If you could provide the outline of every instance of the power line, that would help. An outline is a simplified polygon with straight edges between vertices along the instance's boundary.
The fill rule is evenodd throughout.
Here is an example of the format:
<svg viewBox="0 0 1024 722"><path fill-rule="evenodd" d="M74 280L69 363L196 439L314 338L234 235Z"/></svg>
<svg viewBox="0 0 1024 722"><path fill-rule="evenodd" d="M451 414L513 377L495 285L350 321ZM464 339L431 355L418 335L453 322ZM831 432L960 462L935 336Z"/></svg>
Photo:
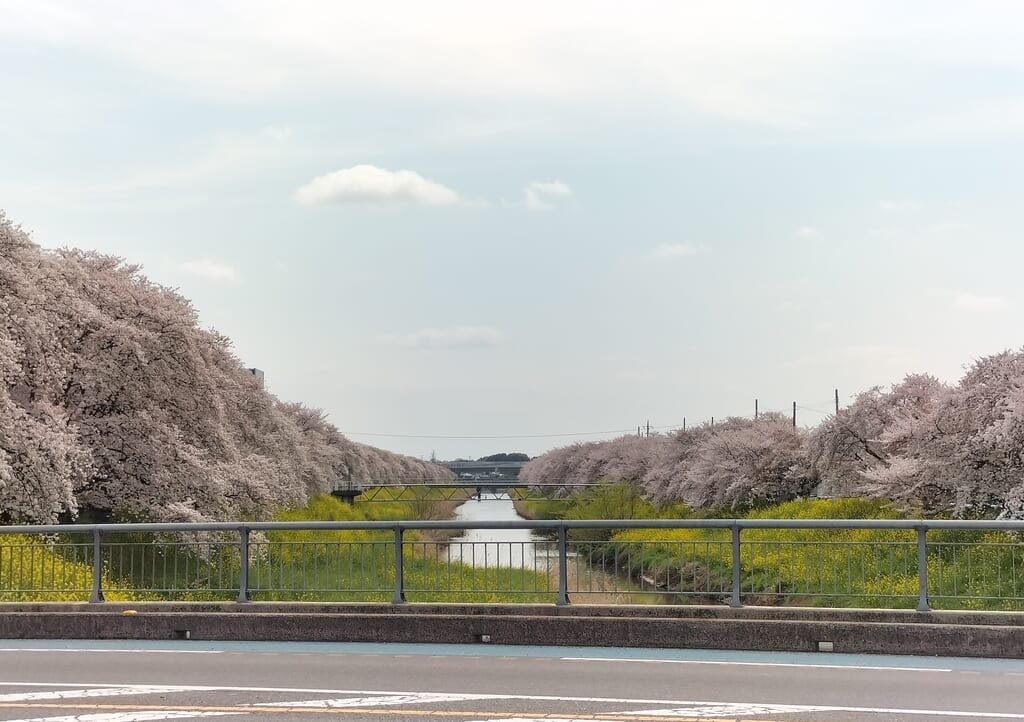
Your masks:
<svg viewBox="0 0 1024 722"><path fill-rule="evenodd" d="M544 434L520 434L498 435L442 435L408 434L342 431L343 434L350 436L361 436L399 438L428 439L481 440L521 439L597 435L617 433L626 434L632 433L631 429L617 429L614 430Z"/></svg>
<svg viewBox="0 0 1024 722"><path fill-rule="evenodd" d="M423 434L347 431L340 432L348 436L356 436L382 438L439 440L501 440L558 438L607 435L612 434L633 435L634 430L630 428L593 431L565 432L538 434L497 434L493 435ZM754 420L766 413L773 413L783 415L792 414L794 426L796 422L796 411L800 409L824 416L830 416L833 412L817 408L819 403L823 405L834 402L836 413L839 409L839 393L837 388L833 399L812 402L815 406L807 406L796 402L788 409L760 409L759 399L754 399ZM649 422L645 425L636 427L637 436L644 436L641 432L644 428L649 438L651 430L673 431L688 429L685 419L680 423L661 425L653 425ZM713 428L715 417L711 417L710 424ZM744 414L738 414L738 418L746 418Z"/></svg>
<svg viewBox="0 0 1024 722"><path fill-rule="evenodd" d="M818 408L807 406L802 405L798 405L797 409L808 411L824 416L831 416L834 412L830 411L826 411Z"/></svg>
<svg viewBox="0 0 1024 722"><path fill-rule="evenodd" d="M540 438L549 438L614 434L633 434L632 429L616 429L612 430L552 433L544 434L518 434L496 435L441 435L346 431L342 430L341 433L348 436L359 436L397 438L428 439L479 440L527 439ZM650 425L649 429L671 429L682 428L683 424L659 425L661 426Z"/></svg>

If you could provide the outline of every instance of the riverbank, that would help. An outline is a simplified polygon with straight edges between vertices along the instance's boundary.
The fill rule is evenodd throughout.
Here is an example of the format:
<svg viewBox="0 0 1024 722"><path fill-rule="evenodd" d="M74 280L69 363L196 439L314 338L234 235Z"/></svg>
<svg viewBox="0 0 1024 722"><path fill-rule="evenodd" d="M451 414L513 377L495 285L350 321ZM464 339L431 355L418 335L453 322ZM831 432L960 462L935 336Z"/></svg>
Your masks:
<svg viewBox="0 0 1024 722"><path fill-rule="evenodd" d="M567 586L576 602L591 605L657 605L666 603L661 595L645 593L629 579L613 571L603 570L574 563L566 565ZM513 502L514 510L519 517L525 520L549 519L554 517L550 507L557 505L565 506L568 502L526 502L515 498ZM551 568L549 574L552 585L558 585L558 568Z"/></svg>

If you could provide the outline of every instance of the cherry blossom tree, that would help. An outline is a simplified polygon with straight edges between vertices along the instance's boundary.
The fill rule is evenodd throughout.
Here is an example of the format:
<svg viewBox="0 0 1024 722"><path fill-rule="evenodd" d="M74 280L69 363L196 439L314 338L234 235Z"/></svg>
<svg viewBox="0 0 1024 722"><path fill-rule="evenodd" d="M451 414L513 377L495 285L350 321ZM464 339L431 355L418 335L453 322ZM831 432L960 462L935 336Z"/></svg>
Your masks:
<svg viewBox="0 0 1024 722"><path fill-rule="evenodd" d="M644 437L625 436L609 441L574 445L554 450L535 459L523 467L520 478L533 483L583 483L601 480L632 483L645 497L660 503L681 500L695 507L744 507L787 500L810 493L817 477L807 462L807 432L795 428L779 414L765 414L758 420L731 418L716 425Z"/></svg>
<svg viewBox="0 0 1024 722"><path fill-rule="evenodd" d="M341 435L321 410L279 400L258 386L221 334L200 328L196 311L178 292L147 280L139 268L113 256L78 250L45 251L0 212L0 521L52 521L60 518L188 520L267 516L279 507L296 505L346 479L383 483L451 478L444 468L355 443ZM808 434L773 413L754 420L738 418L673 433L570 445L544 454L524 465L520 478L529 483L625 482L656 502L683 500L698 507L759 505L810 494L883 496L926 513L980 514L1024 517L1024 351L1008 351L977 360L955 387L926 375L911 375L889 389L871 388Z"/></svg>
<svg viewBox="0 0 1024 722"><path fill-rule="evenodd" d="M74 513L77 508L75 492L91 472L91 456L81 442L76 429L64 423L62 410L54 404L47 390L58 385L68 358L53 339L52 330L59 326L63 313L60 303L67 300L60 285L48 290L37 282L55 274L51 259L40 256L25 234L0 214L0 501L0 519L8 522L25 519L53 520L63 513Z"/></svg>
<svg viewBox="0 0 1024 722"><path fill-rule="evenodd" d="M687 487L687 472L691 465L703 439L710 433L710 426L699 426L675 431L660 438L661 442L652 448L653 457L641 482L648 497L659 503L671 502L685 498Z"/></svg>
<svg viewBox="0 0 1024 722"><path fill-rule="evenodd" d="M603 442L579 443L553 450L525 464L520 471L520 479L529 483L560 484L592 483L599 480L626 481L639 484L645 475L654 456L653 451L663 440L660 436L640 437L630 435Z"/></svg>
<svg viewBox="0 0 1024 722"><path fill-rule="evenodd" d="M974 514L1024 517L1024 374L1024 352L1008 351L977 360L953 389L940 388L930 396L914 387L894 414L892 423L880 437L890 457L888 465L869 469L863 474L871 484L864 491L890 497L930 512L946 512L958 515Z"/></svg>
<svg viewBox="0 0 1024 722"><path fill-rule="evenodd" d="M111 256L78 250L44 251L0 213L0 515L9 520L52 521L60 517L184 520L266 516L279 507L304 503L311 495L328 491L334 481L354 478L394 481L446 477L449 472L439 467L356 444L343 437L318 410L281 402L262 389L234 355L226 336L199 327L196 311L179 293L149 281L137 267Z"/></svg>
<svg viewBox="0 0 1024 722"><path fill-rule="evenodd" d="M700 440L685 474L684 485L679 491L683 501L696 508L716 507L747 508L783 502L808 495L815 487L815 476L806 463L807 432L795 427L782 414L768 413L755 420L731 418L707 431Z"/></svg>
<svg viewBox="0 0 1024 722"><path fill-rule="evenodd" d="M1004 352L976 360L958 384L950 386L926 374L911 374L887 390L877 386L858 395L853 403L809 432L794 428L786 418L768 414L757 420L734 418L718 423L643 439L634 437L562 447L536 458L523 468L522 478L532 482L626 481L640 486L648 498L660 502L682 500L695 507L746 506L771 503L806 495L884 497L918 513L993 516L1024 518L1024 352Z"/></svg>
<svg viewBox="0 0 1024 722"><path fill-rule="evenodd" d="M892 489L887 490L883 479L905 467L905 461L893 469L893 456L917 445L916 438L920 436L922 420L950 393L948 387L929 375L913 374L887 390L875 387L859 394L851 405L826 420L813 432L809 447L810 463L818 475L820 482L818 493L823 496L847 496L864 494L887 495ZM924 492L920 488L910 494Z"/></svg>

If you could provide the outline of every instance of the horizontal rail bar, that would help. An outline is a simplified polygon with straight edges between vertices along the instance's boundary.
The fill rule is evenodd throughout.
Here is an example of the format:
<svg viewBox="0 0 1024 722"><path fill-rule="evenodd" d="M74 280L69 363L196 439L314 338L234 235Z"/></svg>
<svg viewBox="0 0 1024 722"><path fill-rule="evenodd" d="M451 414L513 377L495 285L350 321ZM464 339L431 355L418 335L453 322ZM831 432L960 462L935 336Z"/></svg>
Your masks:
<svg viewBox="0 0 1024 722"><path fill-rule="evenodd" d="M90 534L97 531L107 534L142 532L160 533L195 532L286 531L319 530L412 530L445 529L456 530L489 529L682 529L734 528L747 529L844 529L936 530L1024 531L1024 520L921 520L831 519L784 519L778 520L756 519L624 519L620 520L603 520L469 521L339 521L155 523L134 523L0 526L0 534Z"/></svg>

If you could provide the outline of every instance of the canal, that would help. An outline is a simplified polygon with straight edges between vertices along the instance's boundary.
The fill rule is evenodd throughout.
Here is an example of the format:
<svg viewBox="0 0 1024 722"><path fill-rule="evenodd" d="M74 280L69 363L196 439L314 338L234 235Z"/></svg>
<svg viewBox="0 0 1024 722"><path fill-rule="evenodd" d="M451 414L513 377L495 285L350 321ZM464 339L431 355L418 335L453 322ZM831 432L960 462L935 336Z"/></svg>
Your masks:
<svg viewBox="0 0 1024 722"><path fill-rule="evenodd" d="M451 561L460 561L471 566L492 568L499 566L535 569L539 566L546 569L547 555L545 542L537 539L530 529L473 529L449 541L449 552ZM506 521L525 521L516 511L512 500L505 494L484 496L479 499L469 499L457 508L455 520L467 522Z"/></svg>
<svg viewBox="0 0 1024 722"><path fill-rule="evenodd" d="M556 542L536 535L529 529L473 529L450 541L445 554L447 560L453 562L459 561L479 569L492 569L498 567L518 567L548 575L552 585L547 591L553 591L558 585L558 555ZM575 600L596 604L651 603L650 595L637 594L639 589L627 579L618 577L613 566L606 570L603 564L595 568L586 560L570 549L567 555L567 587ZM516 511L513 502L506 494L468 500L457 508L454 520L470 522L505 521L526 521Z"/></svg>

